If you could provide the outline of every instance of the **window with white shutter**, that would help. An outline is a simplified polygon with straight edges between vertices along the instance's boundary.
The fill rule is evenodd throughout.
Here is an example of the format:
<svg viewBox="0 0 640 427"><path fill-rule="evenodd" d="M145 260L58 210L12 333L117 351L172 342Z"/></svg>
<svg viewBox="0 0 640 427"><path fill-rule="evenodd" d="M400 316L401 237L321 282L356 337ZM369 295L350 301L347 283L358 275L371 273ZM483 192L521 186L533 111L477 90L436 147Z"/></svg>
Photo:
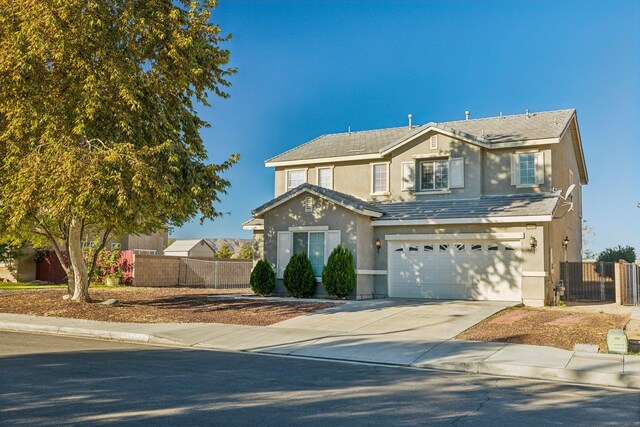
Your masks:
<svg viewBox="0 0 640 427"><path fill-rule="evenodd" d="M282 278L285 269L291 257L292 247L292 232L287 231L277 232L277 277Z"/></svg>
<svg viewBox="0 0 640 427"><path fill-rule="evenodd" d="M464 188L464 158L451 158L450 163L449 170L450 168L449 177L450 180L449 185L450 188Z"/></svg>
<svg viewBox="0 0 640 427"><path fill-rule="evenodd" d="M314 273L316 277L321 277L323 269L331 253L340 242L341 234L339 230L318 231L312 230L307 231L301 230L299 231L278 232L277 263L277 278L282 278L286 267L292 255L298 253L305 253L311 262Z"/></svg>
<svg viewBox="0 0 640 427"><path fill-rule="evenodd" d="M415 185L415 162L403 162L401 165L402 170L401 171L401 189L405 191L408 190L413 190Z"/></svg>
<svg viewBox="0 0 640 427"><path fill-rule="evenodd" d="M544 183L545 177L544 152L525 152L523 153L516 153L511 155L510 164L511 162L511 185L526 187L534 187Z"/></svg>

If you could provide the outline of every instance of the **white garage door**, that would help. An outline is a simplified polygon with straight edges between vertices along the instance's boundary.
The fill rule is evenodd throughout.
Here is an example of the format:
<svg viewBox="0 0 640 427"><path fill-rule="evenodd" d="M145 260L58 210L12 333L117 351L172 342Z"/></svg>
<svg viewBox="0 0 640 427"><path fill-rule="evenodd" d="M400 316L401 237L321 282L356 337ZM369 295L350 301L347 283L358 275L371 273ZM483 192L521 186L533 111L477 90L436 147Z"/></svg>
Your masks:
<svg viewBox="0 0 640 427"><path fill-rule="evenodd" d="M391 242L389 246L389 296L394 297L411 298L521 301L521 260L519 242L452 242Z"/></svg>

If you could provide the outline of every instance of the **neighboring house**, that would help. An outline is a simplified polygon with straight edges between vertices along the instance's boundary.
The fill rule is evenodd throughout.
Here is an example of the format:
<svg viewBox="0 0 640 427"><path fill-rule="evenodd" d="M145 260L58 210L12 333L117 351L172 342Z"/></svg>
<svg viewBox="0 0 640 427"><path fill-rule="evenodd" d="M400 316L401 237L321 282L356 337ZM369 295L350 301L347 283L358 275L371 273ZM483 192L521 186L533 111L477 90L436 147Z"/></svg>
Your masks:
<svg viewBox="0 0 640 427"><path fill-rule="evenodd" d="M34 251L31 246L25 245L22 249L23 256L19 259L10 263L0 263L0 280L28 282L36 280L51 281L51 275L57 275L56 270L61 267L56 268L40 261L36 262L34 259ZM118 248L124 251L131 250L137 254L161 255L164 248L166 248L168 240L168 231L165 230L147 235L127 235L110 239L105 247L107 249L113 249ZM83 247L93 240L90 235L87 240L83 242ZM51 251L51 256L56 259L56 264L58 264L56 256Z"/></svg>
<svg viewBox="0 0 640 427"><path fill-rule="evenodd" d="M319 279L332 249L340 243L354 254L357 276L356 298L393 297L521 301L528 305L539 306L552 300L559 277L559 261L580 261L581 251L582 186L588 182L576 111L572 109L510 116L438 123L387 129L324 135L266 161L266 166L275 168L275 198L252 211L253 218L242 225L252 231L258 254L272 264L277 276L276 292L285 293L282 283L283 272L293 252L306 252ZM571 184L576 186L566 201L563 197ZM319 283L316 294L325 293Z"/></svg>
<svg viewBox="0 0 640 427"><path fill-rule="evenodd" d="M168 230L164 230L147 235L138 235L130 234L120 237L115 237L109 240L106 246L107 249L114 249L118 248L124 251L127 250L131 250L137 254L158 255L162 255L163 251L168 245Z"/></svg>
<svg viewBox="0 0 640 427"><path fill-rule="evenodd" d="M18 259L5 262L0 262L0 281L17 282L28 282L36 280L36 262L34 258L34 250L29 245L25 245L21 249L22 256Z"/></svg>
<svg viewBox="0 0 640 427"><path fill-rule="evenodd" d="M215 258L215 249L208 244L205 239L182 239L175 241L164 250L164 255L167 256L193 257L204 258Z"/></svg>

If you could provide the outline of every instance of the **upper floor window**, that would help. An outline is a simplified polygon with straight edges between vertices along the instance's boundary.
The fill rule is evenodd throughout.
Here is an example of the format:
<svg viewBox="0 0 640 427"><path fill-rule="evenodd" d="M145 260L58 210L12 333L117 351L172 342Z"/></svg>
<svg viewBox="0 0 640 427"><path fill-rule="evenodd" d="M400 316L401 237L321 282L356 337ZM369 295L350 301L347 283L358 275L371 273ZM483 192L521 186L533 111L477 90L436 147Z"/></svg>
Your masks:
<svg viewBox="0 0 640 427"><path fill-rule="evenodd" d="M377 194L383 193L387 193L389 188L388 183L388 163L382 163L378 164L372 164L372 193Z"/></svg>
<svg viewBox="0 0 640 427"><path fill-rule="evenodd" d="M536 184L535 167L535 153L527 153L525 154L519 154L519 179L520 184Z"/></svg>
<svg viewBox="0 0 640 427"><path fill-rule="evenodd" d="M420 180L420 190L424 191L448 189L449 185L449 160L436 160L434 161L424 161L420 162L421 179Z"/></svg>
<svg viewBox="0 0 640 427"><path fill-rule="evenodd" d="M287 173L287 191L288 191L306 182L306 170L288 170Z"/></svg>
<svg viewBox="0 0 640 427"><path fill-rule="evenodd" d="M511 155L511 184L516 186L531 187L544 183L544 152L525 152L523 153L516 153Z"/></svg>
<svg viewBox="0 0 640 427"><path fill-rule="evenodd" d="M329 189L333 189L333 169L329 167L318 168L318 186Z"/></svg>

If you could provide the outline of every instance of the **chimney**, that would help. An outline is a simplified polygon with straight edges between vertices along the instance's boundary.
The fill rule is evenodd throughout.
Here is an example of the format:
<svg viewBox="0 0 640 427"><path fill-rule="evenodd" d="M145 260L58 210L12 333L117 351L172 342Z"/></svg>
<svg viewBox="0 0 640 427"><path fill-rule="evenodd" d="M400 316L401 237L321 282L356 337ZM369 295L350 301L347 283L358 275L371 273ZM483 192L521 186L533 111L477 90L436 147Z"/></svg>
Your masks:
<svg viewBox="0 0 640 427"><path fill-rule="evenodd" d="M408 114L409 129L412 129L412 114Z"/></svg>
<svg viewBox="0 0 640 427"><path fill-rule="evenodd" d="M469 120L470 113L469 111L465 111L465 115L466 119L464 120Z"/></svg>
<svg viewBox="0 0 640 427"><path fill-rule="evenodd" d="M526 109L525 110L525 114L526 118L530 118L530 112L528 108Z"/></svg>

